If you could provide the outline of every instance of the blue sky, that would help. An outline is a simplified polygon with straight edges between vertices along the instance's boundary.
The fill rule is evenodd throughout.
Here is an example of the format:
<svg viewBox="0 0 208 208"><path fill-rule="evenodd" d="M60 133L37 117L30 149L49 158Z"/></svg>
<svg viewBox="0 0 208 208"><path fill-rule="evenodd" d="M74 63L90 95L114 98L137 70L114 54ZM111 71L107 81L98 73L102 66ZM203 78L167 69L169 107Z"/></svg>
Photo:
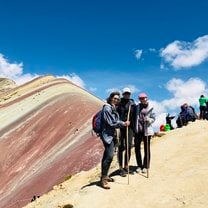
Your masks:
<svg viewBox="0 0 208 208"><path fill-rule="evenodd" d="M133 90L132 96L136 100L139 92L147 92L158 114L163 115L167 112L177 113L180 105L186 102L197 107L198 103L198 98L202 93L207 95L207 88L208 78L206 74L208 66L208 28L207 24L208 14L208 1L204 0L116 0L22 0L15 1L10 0L0 0L0 76L12 78L18 83L22 83L39 75L52 74L56 76L64 76L78 84L104 100L112 89L121 89L128 86Z"/></svg>

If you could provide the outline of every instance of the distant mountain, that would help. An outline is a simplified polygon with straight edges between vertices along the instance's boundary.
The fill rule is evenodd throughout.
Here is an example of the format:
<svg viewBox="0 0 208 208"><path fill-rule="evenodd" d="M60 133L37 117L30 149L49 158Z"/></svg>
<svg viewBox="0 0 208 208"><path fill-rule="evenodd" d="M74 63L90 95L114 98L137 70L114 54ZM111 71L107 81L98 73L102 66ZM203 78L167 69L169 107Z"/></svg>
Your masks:
<svg viewBox="0 0 208 208"><path fill-rule="evenodd" d="M0 78L0 93L4 92L9 91L9 90L14 88L17 87L16 83L12 80L5 78Z"/></svg>
<svg viewBox="0 0 208 208"><path fill-rule="evenodd" d="M21 86L17 87L13 81L5 80L0 79L0 89L9 89L0 93L0 208L8 207L13 208L17 207L16 200L21 201L21 207L29 202L33 195L41 195L49 191L56 184L64 181L66 177L81 171L90 169L100 162L102 146L100 140L91 134L91 120L93 115L101 108L103 101L65 79L57 79L52 76L44 76L36 79Z"/></svg>

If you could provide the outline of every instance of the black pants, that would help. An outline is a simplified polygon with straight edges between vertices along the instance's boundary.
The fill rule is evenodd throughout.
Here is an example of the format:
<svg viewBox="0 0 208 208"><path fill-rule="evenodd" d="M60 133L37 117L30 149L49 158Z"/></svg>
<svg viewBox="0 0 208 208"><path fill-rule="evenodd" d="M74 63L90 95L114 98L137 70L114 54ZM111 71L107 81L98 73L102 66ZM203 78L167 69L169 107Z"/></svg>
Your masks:
<svg viewBox="0 0 208 208"><path fill-rule="evenodd" d="M108 173L111 163L113 159L114 153L114 141L113 141L109 144L107 144L107 143L103 141L104 146L105 150L104 151L102 160L101 165L101 173L102 177L104 177L108 175Z"/></svg>
<svg viewBox="0 0 208 208"><path fill-rule="evenodd" d="M206 106L200 106L200 119L203 119L203 121L206 117Z"/></svg>
<svg viewBox="0 0 208 208"><path fill-rule="evenodd" d="M127 163L127 147L126 142L127 144L126 133L126 128L121 128L120 131L120 139L118 149L118 156L119 166L122 167L123 163L123 151L125 151L125 167L127 167L129 161ZM128 161L129 159L130 161L131 153L132 139L134 135L133 131L130 127L128 130Z"/></svg>
<svg viewBox="0 0 208 208"><path fill-rule="evenodd" d="M150 155L151 157L150 148L150 144L151 136L148 136L148 140L147 139L147 136L144 135L144 132L141 132L135 135L135 149L136 159L138 167L143 168L149 168L150 164ZM144 158L142 163L142 161L141 146L142 140L144 144ZM148 152L148 158L147 157L147 150ZM148 146L147 144L147 140L148 142ZM147 162L147 158L148 160Z"/></svg>

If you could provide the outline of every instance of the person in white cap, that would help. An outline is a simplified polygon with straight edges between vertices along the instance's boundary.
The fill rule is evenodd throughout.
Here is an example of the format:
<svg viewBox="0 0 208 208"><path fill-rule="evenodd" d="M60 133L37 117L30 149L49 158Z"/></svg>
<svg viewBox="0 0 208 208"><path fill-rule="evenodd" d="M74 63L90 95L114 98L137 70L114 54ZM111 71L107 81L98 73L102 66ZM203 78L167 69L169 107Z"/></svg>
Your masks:
<svg viewBox="0 0 208 208"><path fill-rule="evenodd" d="M133 117L133 113L135 105L135 103L133 99L131 99L131 90L127 87L123 89L123 94L122 92L123 97L122 97L118 106L117 110L122 121L126 121L129 109L129 106L131 106L130 109L130 115L129 117L130 125L128 128L128 145L127 144L127 128L125 127L121 127L120 130L120 135L118 147L118 159L120 172L120 176L124 177L127 176L128 170L128 163L130 159L131 155L131 153L132 139L134 135L134 130L133 132L134 126L133 127L134 122ZM133 174L133 170L129 170L129 174ZM123 154L125 150L125 154L123 159L123 155ZM127 155L127 151L128 151L128 157ZM124 164L123 166L123 161L124 159ZM127 145L128 147L128 149L129 150L127 150Z"/></svg>
<svg viewBox="0 0 208 208"><path fill-rule="evenodd" d="M155 115L152 110L154 109L150 107L150 106L148 102L148 97L146 93L142 93L138 96L140 103L136 106L135 111L135 117L136 115L135 124L135 142L134 140L135 146L135 150L137 165L138 166L136 170L137 173L147 173L147 169L149 169L150 163L150 142L151 138L154 134L153 127L152 129L152 124L155 120ZM142 161L141 148L141 144L143 140L144 146L144 157Z"/></svg>

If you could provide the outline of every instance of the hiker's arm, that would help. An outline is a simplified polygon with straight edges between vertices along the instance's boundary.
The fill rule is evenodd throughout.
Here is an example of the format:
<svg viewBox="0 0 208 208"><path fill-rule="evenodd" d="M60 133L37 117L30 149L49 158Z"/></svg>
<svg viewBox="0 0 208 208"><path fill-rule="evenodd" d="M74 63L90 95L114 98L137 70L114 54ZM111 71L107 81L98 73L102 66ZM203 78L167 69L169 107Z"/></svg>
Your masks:
<svg viewBox="0 0 208 208"><path fill-rule="evenodd" d="M145 117L145 119L144 120L148 122L150 124L154 123L154 122L156 119L155 113L150 113L150 115Z"/></svg>
<svg viewBox="0 0 208 208"><path fill-rule="evenodd" d="M112 116L111 109L110 107L105 107L103 113L104 120L112 127L117 128L121 128L119 127L125 126L125 122L124 122L120 120L114 120L116 119Z"/></svg>

